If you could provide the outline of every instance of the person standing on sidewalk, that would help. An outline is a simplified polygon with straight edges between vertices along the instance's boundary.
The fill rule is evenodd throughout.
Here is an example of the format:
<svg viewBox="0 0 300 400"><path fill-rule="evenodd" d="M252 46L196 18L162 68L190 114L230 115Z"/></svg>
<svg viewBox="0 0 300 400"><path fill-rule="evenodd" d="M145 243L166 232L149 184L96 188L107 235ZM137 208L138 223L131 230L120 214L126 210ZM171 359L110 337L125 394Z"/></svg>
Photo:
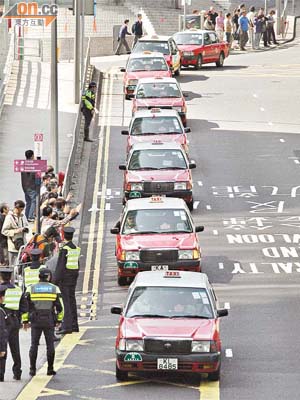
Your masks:
<svg viewBox="0 0 300 400"><path fill-rule="evenodd" d="M221 11L219 11L219 13L217 17L216 16L216 21L215 30L219 40L221 43L224 39L224 19L223 12Z"/></svg>
<svg viewBox="0 0 300 400"><path fill-rule="evenodd" d="M35 218L36 200L37 195L36 188L36 176L35 172L21 172L21 178L22 188L25 195L26 208L25 209L25 216L29 222L34 222ZM25 156L26 160L34 160L34 151L30 150L25 151Z"/></svg>
<svg viewBox="0 0 300 400"><path fill-rule="evenodd" d="M0 205L0 266L8 265L9 261L8 260L8 250L7 237L1 233L3 225L5 218L9 211L9 206L4 203Z"/></svg>
<svg viewBox="0 0 300 400"><path fill-rule="evenodd" d="M273 44L279 45L277 44L279 44L276 40L275 32L274 29L275 19L274 14L275 16L275 11L273 10L272 9L267 17L267 30L268 44L270 45L272 40Z"/></svg>
<svg viewBox="0 0 300 400"><path fill-rule="evenodd" d="M56 333L60 334L67 334L79 331L76 300L75 293L77 281L79 274L79 266L80 248L73 243L73 237L75 229L71 227L65 227L63 231L64 233L65 243L62 247L59 254L55 274L55 282L59 287L61 291L65 309L65 313L61 330Z"/></svg>
<svg viewBox="0 0 300 400"><path fill-rule="evenodd" d="M85 118L84 133L84 141L89 142L93 142L93 141L89 136L89 128L93 117L95 112L95 98L97 86L96 82L92 81L89 85L87 90L83 93L82 98L82 105L81 110Z"/></svg>
<svg viewBox="0 0 300 400"><path fill-rule="evenodd" d="M244 51L246 50L245 48L246 44L248 41L248 37L249 21L246 15L246 10L244 10L239 18L238 23L239 21L240 37L240 50Z"/></svg>
<svg viewBox="0 0 300 400"><path fill-rule="evenodd" d="M21 200L17 200L14 204L14 209L7 214L4 221L2 229L2 234L7 237L8 249L9 265L13 266L16 262L19 250L26 242L25 238L25 234L29 232L29 227L28 222L26 216L22 213L25 207L25 203Z"/></svg>
<svg viewBox="0 0 300 400"><path fill-rule="evenodd" d="M229 42L229 49L231 49L232 39L232 33L233 27L232 22L232 18L230 13L228 13L226 14L225 25L225 30L226 40L228 44Z"/></svg>
<svg viewBox="0 0 300 400"><path fill-rule="evenodd" d="M5 290L6 288L4 286L0 285L0 382L4 381L5 370L7 354L8 334L8 317L4 309L3 302L4 304L5 296Z"/></svg>
<svg viewBox="0 0 300 400"><path fill-rule="evenodd" d="M31 345L29 353L30 363L30 376L36 376L36 363L40 338L43 332L45 338L47 349L47 360L48 364L47 375L56 375L54 368L55 351L54 344L54 330L55 326L59 326L63 318L64 312L64 308L60 291L58 287L49 282L51 278L51 271L46 268L42 268L39 273L39 282L28 287L25 293L25 298L27 302L27 313L22 314L22 321L24 325L24 329L27 330L28 324L31 321Z"/></svg>
<svg viewBox="0 0 300 400"><path fill-rule="evenodd" d="M118 44L117 48L115 52L116 55L120 55L120 51L122 46L124 46L126 50L127 54L130 54L131 52L128 44L126 39L126 35L131 35L131 34L128 30L129 19L125 19L124 23L120 29L118 37Z"/></svg>
<svg viewBox="0 0 300 400"><path fill-rule="evenodd" d="M255 12L255 8L254 6L250 7L247 17L249 21L249 43L251 46L253 50L254 48L254 24Z"/></svg>
<svg viewBox="0 0 300 400"><path fill-rule="evenodd" d="M27 312L27 307L25 299L21 289L17 286L12 283L12 278L13 268L7 267L0 267L0 283L5 291L5 298L4 309L8 317L8 342L12 357L13 361L13 379L20 380L22 372L21 366L21 362L19 338L19 331L21 318L22 314Z"/></svg>
<svg viewBox="0 0 300 400"><path fill-rule="evenodd" d="M138 40L143 36L143 29L142 14L137 14L137 19L135 23L133 24L132 29L132 33L134 34L134 38L132 46L132 50L133 49Z"/></svg>

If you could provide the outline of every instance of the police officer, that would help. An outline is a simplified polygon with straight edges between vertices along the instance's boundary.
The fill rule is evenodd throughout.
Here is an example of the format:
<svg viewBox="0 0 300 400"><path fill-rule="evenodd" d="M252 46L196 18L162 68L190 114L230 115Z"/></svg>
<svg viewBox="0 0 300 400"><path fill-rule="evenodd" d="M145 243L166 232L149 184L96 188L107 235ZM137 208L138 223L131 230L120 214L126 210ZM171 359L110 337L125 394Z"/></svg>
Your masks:
<svg viewBox="0 0 300 400"><path fill-rule="evenodd" d="M6 287L2 285L0 285L0 382L4 382L5 367L7 355L8 332L8 325L7 321L8 317L4 309L3 305Z"/></svg>
<svg viewBox="0 0 300 400"><path fill-rule="evenodd" d="M30 265L25 268L24 269L24 285L25 289L30 285L35 284L39 282L39 274L40 268L45 268L45 266L41 264L40 259L42 252L42 250L38 249L32 249L30 253L30 254L32 261Z"/></svg>
<svg viewBox="0 0 300 400"><path fill-rule="evenodd" d="M59 287L61 291L65 309L64 318L61 330L56 333L60 334L66 334L79 331L78 322L75 292L79 271L79 266L80 248L75 245L72 241L75 229L71 227L64 227L64 234L65 242L60 250L58 258L55 276L55 282Z"/></svg>
<svg viewBox="0 0 300 400"><path fill-rule="evenodd" d="M88 142L93 142L93 140L89 138L89 127L95 111L95 97L96 89L97 87L96 82L92 81L89 85L87 90L83 93L82 98L82 105L81 110L85 118L84 133L84 140Z"/></svg>
<svg viewBox="0 0 300 400"><path fill-rule="evenodd" d="M43 333L46 341L48 366L47 375L55 375L54 366L55 351L54 346L54 327L60 325L63 318L64 310L63 304L60 291L58 287L49 282L51 275L51 271L46 268L42 268L39 273L39 282L28 287L25 293L25 298L28 304L28 312L22 315L22 321L26 330L29 322L31 322L31 345L29 353L30 361L30 376L36 376L36 362L37 358L39 341L42 333Z"/></svg>
<svg viewBox="0 0 300 400"><path fill-rule="evenodd" d="M5 298L4 309L8 317L8 336L9 334L8 342L12 357L13 361L13 378L20 381L22 372L21 367L21 361L19 341L19 332L21 315L27 311L27 305L21 289L17 286L14 285L11 281L11 277L13 272L13 268L5 267L0 267L0 284L5 287Z"/></svg>

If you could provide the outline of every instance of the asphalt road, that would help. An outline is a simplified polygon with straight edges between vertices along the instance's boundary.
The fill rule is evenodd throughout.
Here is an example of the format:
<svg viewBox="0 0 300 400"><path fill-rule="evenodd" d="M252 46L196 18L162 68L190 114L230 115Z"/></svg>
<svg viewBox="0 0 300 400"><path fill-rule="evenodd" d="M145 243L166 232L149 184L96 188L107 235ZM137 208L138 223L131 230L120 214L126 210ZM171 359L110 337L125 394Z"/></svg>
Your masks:
<svg viewBox="0 0 300 400"><path fill-rule="evenodd" d="M117 166L125 159L125 140L119 132L128 125L131 112L131 102L122 100L122 75L118 71L118 66L126 64L123 57L95 61L97 67L105 71L102 87L102 97L99 118L95 125L94 136L97 140L91 147L86 195L84 206L81 245L86 264L81 272L78 298L82 318L81 333L66 336L57 349L57 363L58 375L50 380L43 375L45 367L18 396L19 400L40 398L58 400L66 398L114 400L119 399L143 400L161 398L215 400L278 400L299 398L300 372L298 364L299 354L300 260L300 207L299 203L300 189L299 175L300 153L299 133L300 123L300 42L271 51L232 55L221 70L209 64L200 71L186 70L179 79L184 92L188 93L188 124L191 128L190 139L191 158L197 161L197 168L193 174L195 198L194 221L206 227L200 235L203 257L203 272L207 273L215 288L220 303L230 309L230 316L221 320L221 333L223 341L222 372L220 383L212 383L194 376L179 376L154 375L143 377L132 376L127 383L116 382L114 374L114 342L118 318L109 314L110 306L124 302L127 289L117 286L114 252L114 237L108 232L117 220L121 211L121 197L122 175Z"/></svg>

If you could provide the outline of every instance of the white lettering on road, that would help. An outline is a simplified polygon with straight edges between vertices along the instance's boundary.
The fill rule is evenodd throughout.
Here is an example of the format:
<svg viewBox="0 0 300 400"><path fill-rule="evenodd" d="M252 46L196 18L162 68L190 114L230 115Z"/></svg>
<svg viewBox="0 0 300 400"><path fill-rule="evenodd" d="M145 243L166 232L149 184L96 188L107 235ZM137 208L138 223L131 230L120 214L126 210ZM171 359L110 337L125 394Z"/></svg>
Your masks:
<svg viewBox="0 0 300 400"><path fill-rule="evenodd" d="M272 201L264 203L260 203L248 201L246 202L253 205L249 208L253 209L249 212L252 213L262 213L260 212L269 213L283 213L284 201L278 201L280 202ZM278 206L277 204L278 202Z"/></svg>
<svg viewBox="0 0 300 400"><path fill-rule="evenodd" d="M299 255L297 249L294 247L278 247L280 248L274 247L270 247L268 248L263 248L262 251L263 255L267 257L275 258L279 258L283 257L284 258L288 258L292 257L295 258L299 258Z"/></svg>

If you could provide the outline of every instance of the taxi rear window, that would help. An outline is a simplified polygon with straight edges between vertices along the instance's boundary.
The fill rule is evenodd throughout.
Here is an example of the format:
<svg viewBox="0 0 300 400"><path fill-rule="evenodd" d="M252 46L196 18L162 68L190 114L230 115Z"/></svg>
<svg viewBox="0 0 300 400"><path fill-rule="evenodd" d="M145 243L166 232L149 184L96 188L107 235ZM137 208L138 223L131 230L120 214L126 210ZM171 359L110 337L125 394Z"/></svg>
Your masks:
<svg viewBox="0 0 300 400"><path fill-rule="evenodd" d="M145 83L138 85L136 94L136 98L181 98L182 96L179 88L177 84L175 83L159 83L155 82L153 83Z"/></svg>
<svg viewBox="0 0 300 400"><path fill-rule="evenodd" d="M132 125L131 131L131 135L137 136L140 135L146 135L167 134L182 134L183 132L182 128L178 120L178 118L174 117L156 117L158 116L152 117L136 118Z"/></svg>
<svg viewBox="0 0 300 400"><path fill-rule="evenodd" d="M208 293L205 288L175 287L156 287L146 286L144 287L136 287L133 291L126 310L126 317L139 317L144 318L148 317L175 318L194 318L209 319L213 318L213 311Z"/></svg>
<svg viewBox="0 0 300 400"><path fill-rule="evenodd" d="M152 234L159 233L163 234L172 233L189 233L193 232L192 224L190 218L184 209L143 209L139 210L129 210L125 217L122 229L122 234Z"/></svg>
<svg viewBox="0 0 300 400"><path fill-rule="evenodd" d="M127 71L131 72L144 71L165 71L169 68L168 67L163 57L159 58L158 57L154 58L144 57L146 58L133 58L128 62Z"/></svg>
<svg viewBox="0 0 300 400"><path fill-rule="evenodd" d="M173 170L187 169L188 167L185 159L181 150L171 149L144 149L142 150L135 150L131 155L128 167L129 170L168 170L175 169Z"/></svg>
<svg viewBox="0 0 300 400"><path fill-rule="evenodd" d="M138 41L133 50L134 53L139 52L149 51L153 52L157 52L161 53L165 55L169 55L170 53L168 42L162 41Z"/></svg>

